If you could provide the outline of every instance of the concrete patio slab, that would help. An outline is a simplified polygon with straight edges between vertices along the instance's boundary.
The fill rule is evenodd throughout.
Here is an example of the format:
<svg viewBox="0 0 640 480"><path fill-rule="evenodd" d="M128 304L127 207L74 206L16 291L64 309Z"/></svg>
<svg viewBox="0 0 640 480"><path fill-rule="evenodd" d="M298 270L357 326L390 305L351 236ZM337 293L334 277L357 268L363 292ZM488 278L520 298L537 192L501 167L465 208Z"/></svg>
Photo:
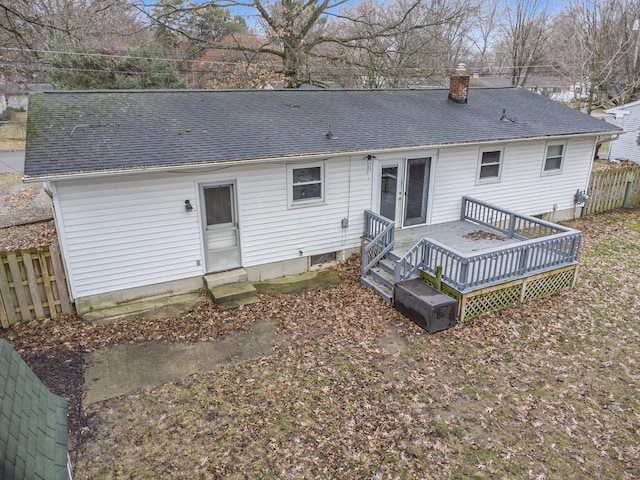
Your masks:
<svg viewBox="0 0 640 480"><path fill-rule="evenodd" d="M261 357L270 354L273 347L287 341L288 336L276 333L276 321L256 321L248 332L240 332L232 333L219 340L192 344L173 345L156 342L149 342L142 345L119 345L92 353L88 358L85 372L84 403L90 404L131 393L138 389L175 381L196 373L204 373L231 362Z"/></svg>

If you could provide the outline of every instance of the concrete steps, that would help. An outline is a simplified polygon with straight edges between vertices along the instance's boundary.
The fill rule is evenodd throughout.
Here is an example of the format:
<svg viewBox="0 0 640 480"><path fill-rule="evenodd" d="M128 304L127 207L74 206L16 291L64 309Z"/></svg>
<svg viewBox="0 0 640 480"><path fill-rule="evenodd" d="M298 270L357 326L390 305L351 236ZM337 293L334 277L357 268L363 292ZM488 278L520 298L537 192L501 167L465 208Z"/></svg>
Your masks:
<svg viewBox="0 0 640 480"><path fill-rule="evenodd" d="M168 295L146 298L142 300L133 302L126 302L113 306L96 310L92 310L81 314L82 319L96 323L109 324L135 317L149 319L179 316L183 314L198 303L205 299L195 292L183 294L173 295Z"/></svg>
<svg viewBox="0 0 640 480"><path fill-rule="evenodd" d="M204 282L206 287L215 303L220 309L225 310L233 309L245 305L255 304L260 302L255 288L247 279L247 272L243 269L237 269L229 271L211 274L204 276Z"/></svg>

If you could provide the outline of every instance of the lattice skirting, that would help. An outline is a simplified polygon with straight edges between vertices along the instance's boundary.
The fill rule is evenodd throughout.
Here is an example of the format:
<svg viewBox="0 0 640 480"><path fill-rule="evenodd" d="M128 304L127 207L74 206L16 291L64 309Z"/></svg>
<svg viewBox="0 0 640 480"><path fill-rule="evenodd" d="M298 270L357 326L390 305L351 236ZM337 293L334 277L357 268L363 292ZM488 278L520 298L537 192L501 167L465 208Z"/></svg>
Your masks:
<svg viewBox="0 0 640 480"><path fill-rule="evenodd" d="M443 283L440 286L439 290L454 298L458 301L458 317L462 320L468 320L482 314L506 308L518 302L542 298L554 294L563 289L573 287L576 280L578 265L569 266L501 284L496 285L469 292L462 293ZM422 271L421 279L434 288L438 288L436 278Z"/></svg>

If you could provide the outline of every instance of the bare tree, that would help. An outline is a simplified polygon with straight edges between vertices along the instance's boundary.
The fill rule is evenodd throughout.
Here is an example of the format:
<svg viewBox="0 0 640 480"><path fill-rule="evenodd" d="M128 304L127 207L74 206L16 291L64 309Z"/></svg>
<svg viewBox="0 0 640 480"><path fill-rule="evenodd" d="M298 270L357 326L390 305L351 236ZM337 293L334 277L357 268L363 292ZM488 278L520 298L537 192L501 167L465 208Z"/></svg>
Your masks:
<svg viewBox="0 0 640 480"><path fill-rule="evenodd" d="M575 0L557 15L554 24L554 56L560 68L579 81L583 87L587 112L591 112L596 106L630 101L639 94L640 84L640 65L638 65L636 48L639 32L633 30L634 23L640 14L638 4L625 0Z"/></svg>
<svg viewBox="0 0 640 480"><path fill-rule="evenodd" d="M281 71L286 88L299 88L303 83L322 84L313 77L313 66L319 62L326 61L334 50L330 46L362 48L373 40L381 38L391 39L401 26L405 26L415 10L422 4L422 0L405 0L398 9L401 13L390 18L369 20L358 16L352 16L350 12L340 10L348 0L277 0L273 1L261 0L248 1L238 0L223 0L215 4L222 7L242 7L253 10L259 19L265 38L265 43L257 48L250 48L240 44L220 46L216 48L228 48L272 55L280 58L282 66ZM340 30L330 28L336 22L343 25L358 24L367 27L364 29L345 28ZM412 23L407 27L412 30L425 26L418 23ZM440 2L445 5L447 0L432 0ZM162 22L162 18L156 18L157 22Z"/></svg>
<svg viewBox="0 0 640 480"><path fill-rule="evenodd" d="M468 39L471 49L471 56L474 64L482 70L488 71L492 64L490 55L499 24L500 19L498 13L499 4L498 0L483 0L473 12L471 21L475 23L475 28L471 29L468 35Z"/></svg>
<svg viewBox="0 0 640 480"><path fill-rule="evenodd" d="M501 34L495 49L496 58L503 61L503 66L509 68L512 86L524 86L531 75L538 65L542 64L546 51L548 32L547 26L548 20L548 6L545 0L522 0L516 0L512 2L504 2L505 14L501 28Z"/></svg>
<svg viewBox="0 0 640 480"><path fill-rule="evenodd" d="M440 83L447 69L456 64L469 54L466 36L471 29L470 14L474 4L469 0L430 0L416 5L408 2L384 3L364 2L346 13L340 29L360 39L342 43L341 62L356 68L363 86L370 88L385 87L404 87L426 83ZM367 32L375 31L385 29L383 34L367 36Z"/></svg>
<svg viewBox="0 0 640 480"><path fill-rule="evenodd" d="M0 5L0 48L4 48L2 59L13 66L17 80L28 80L35 77L56 82L64 78L65 82L58 86L74 86L66 81L84 68L86 73L113 64L113 58L131 49L139 48L147 38L144 25L135 10L131 8L127 0L86 0L68 1L46 0L7 0Z"/></svg>

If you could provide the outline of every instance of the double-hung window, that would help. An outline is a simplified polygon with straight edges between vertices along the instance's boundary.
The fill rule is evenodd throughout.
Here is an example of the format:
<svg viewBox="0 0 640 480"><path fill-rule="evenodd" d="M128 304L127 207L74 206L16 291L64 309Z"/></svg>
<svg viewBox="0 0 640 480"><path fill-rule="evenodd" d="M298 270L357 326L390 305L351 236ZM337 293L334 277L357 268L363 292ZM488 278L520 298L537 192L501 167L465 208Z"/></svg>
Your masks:
<svg viewBox="0 0 640 480"><path fill-rule="evenodd" d="M562 171L565 149L565 144L547 144L545 154L543 169L543 174L559 173Z"/></svg>
<svg viewBox="0 0 640 480"><path fill-rule="evenodd" d="M503 153L503 149L487 149L480 151L480 156L479 160L477 181L480 183L500 181Z"/></svg>
<svg viewBox="0 0 640 480"><path fill-rule="evenodd" d="M325 195L325 166L324 162L309 164L288 164L287 168L289 207L305 205L309 204L324 203Z"/></svg>

